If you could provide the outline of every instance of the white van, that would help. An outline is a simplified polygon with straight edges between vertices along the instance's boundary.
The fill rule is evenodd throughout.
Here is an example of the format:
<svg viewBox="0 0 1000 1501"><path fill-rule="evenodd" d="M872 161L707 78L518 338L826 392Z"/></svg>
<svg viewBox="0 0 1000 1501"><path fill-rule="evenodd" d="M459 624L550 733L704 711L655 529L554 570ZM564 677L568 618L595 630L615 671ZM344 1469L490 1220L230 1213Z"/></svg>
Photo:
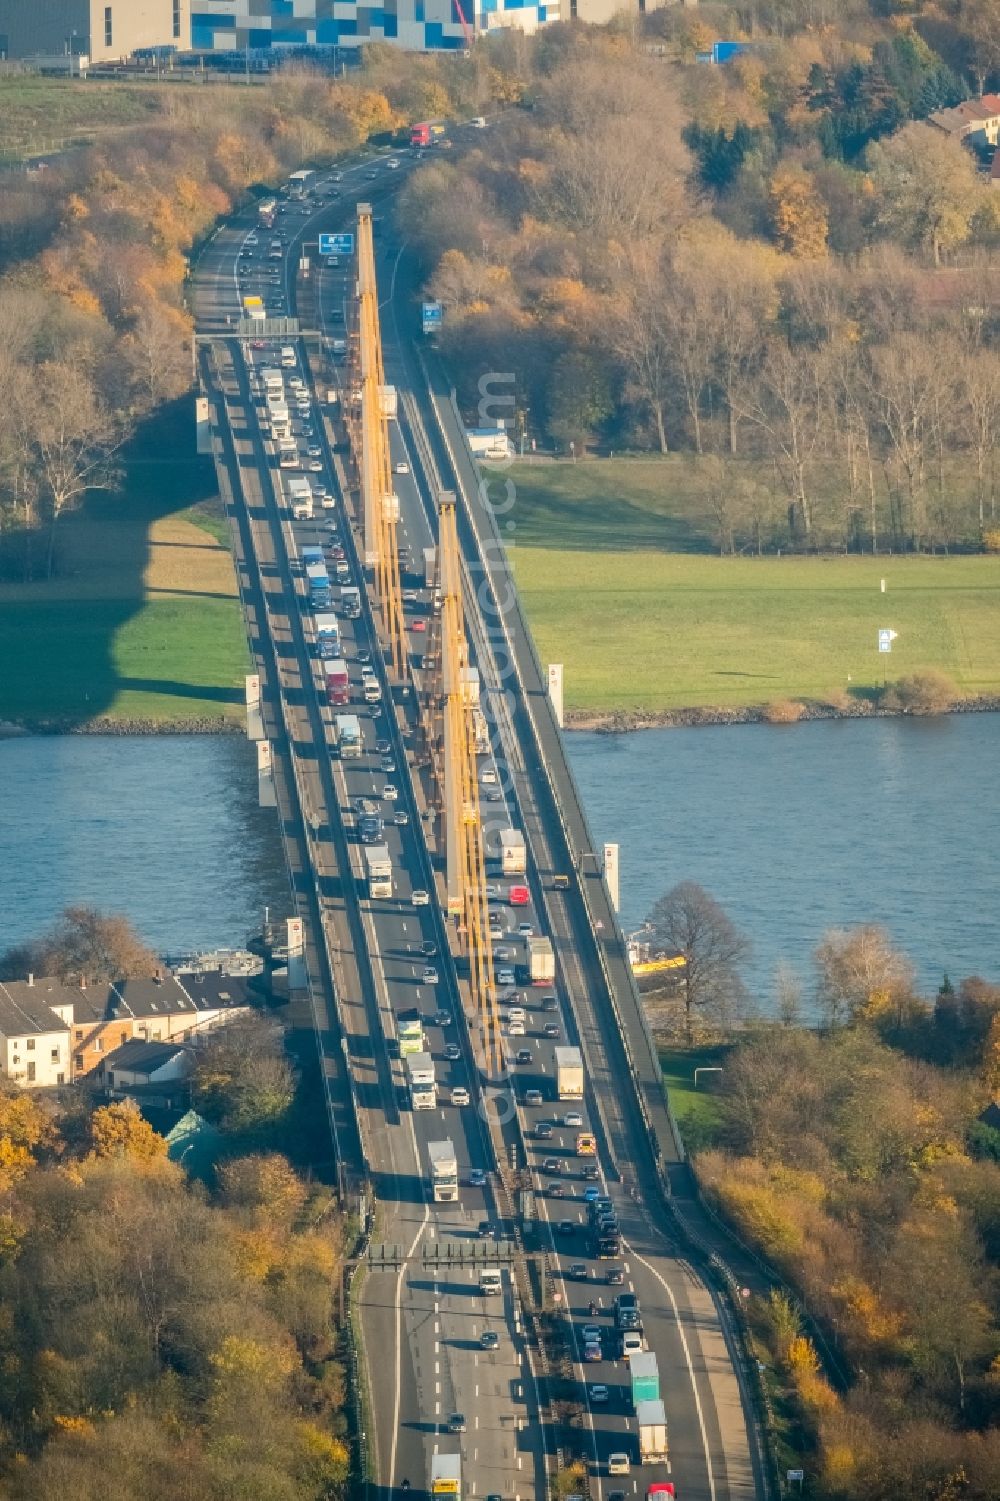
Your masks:
<svg viewBox="0 0 1000 1501"><path fill-rule="evenodd" d="M479 1287L480 1293L485 1296L502 1294L502 1274L500 1270L483 1268L480 1272Z"/></svg>
<svg viewBox="0 0 1000 1501"><path fill-rule="evenodd" d="M297 365L297 359L295 350L293 346L285 346L281 348L281 364L284 369L295 369Z"/></svg>

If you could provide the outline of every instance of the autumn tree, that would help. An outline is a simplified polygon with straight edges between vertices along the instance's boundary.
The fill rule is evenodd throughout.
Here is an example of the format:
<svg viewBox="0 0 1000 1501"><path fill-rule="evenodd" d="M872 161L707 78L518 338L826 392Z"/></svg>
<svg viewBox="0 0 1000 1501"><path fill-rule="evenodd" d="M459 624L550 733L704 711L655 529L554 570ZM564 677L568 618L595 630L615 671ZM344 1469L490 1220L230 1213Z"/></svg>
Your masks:
<svg viewBox="0 0 1000 1501"><path fill-rule="evenodd" d="M698 884L687 880L675 886L655 904L647 920L655 948L684 956L684 965L678 977L684 1006L686 1034L692 1039L696 1014L711 1016L717 1020L729 1017L742 996L742 984L737 967L750 953L750 943L734 925L717 902Z"/></svg>
<svg viewBox="0 0 1000 1501"><path fill-rule="evenodd" d="M217 1178L223 1204L246 1211L255 1221L264 1224L289 1224L301 1210L306 1198L305 1186L286 1158L275 1152L228 1159L217 1168Z"/></svg>
<svg viewBox="0 0 1000 1501"><path fill-rule="evenodd" d="M876 923L849 930L829 930L814 952L817 975L817 1000L829 1027L835 1027L849 1021L872 1020L892 1010L901 995L907 994L912 986L914 972L910 961L894 947L886 930Z"/></svg>
<svg viewBox="0 0 1000 1501"><path fill-rule="evenodd" d="M802 259L819 259L827 254L828 225L825 204L808 175L792 168L781 168L772 178L770 190L770 214L775 238L780 248L789 254Z"/></svg>
<svg viewBox="0 0 1000 1501"><path fill-rule="evenodd" d="M294 1098L295 1076L285 1055L280 1031L260 1016L253 1016L233 1023L214 1034L200 1051L192 1081L193 1096L197 1107L208 1118L232 1132L258 1133L275 1126L286 1114Z"/></svg>
<svg viewBox="0 0 1000 1501"><path fill-rule="evenodd" d="M98 1157L128 1157L144 1160L165 1156L168 1144L146 1121L133 1100L127 1099L95 1110L91 1122L91 1137L94 1154Z"/></svg>
<svg viewBox="0 0 1000 1501"><path fill-rule="evenodd" d="M903 242L929 249L937 266L943 254L966 242L972 221L984 198L984 190L971 154L958 140L923 122L911 122L896 134L869 147L868 164L874 188L880 202L880 221L884 229Z"/></svg>
<svg viewBox="0 0 1000 1501"><path fill-rule="evenodd" d="M155 973L159 965L158 957L141 941L125 916L104 914L85 906L67 907L52 929L39 939L10 949L0 958L0 979L24 979L29 972L69 981L98 983Z"/></svg>

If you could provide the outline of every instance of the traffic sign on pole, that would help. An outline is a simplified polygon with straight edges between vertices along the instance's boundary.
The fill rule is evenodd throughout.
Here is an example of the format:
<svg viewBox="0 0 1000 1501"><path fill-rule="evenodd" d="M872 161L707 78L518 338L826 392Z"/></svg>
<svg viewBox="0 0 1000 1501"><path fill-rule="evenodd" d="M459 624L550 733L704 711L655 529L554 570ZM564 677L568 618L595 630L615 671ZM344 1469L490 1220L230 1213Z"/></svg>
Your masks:
<svg viewBox="0 0 1000 1501"><path fill-rule="evenodd" d="M897 633L893 630L889 629L880 629L878 633L878 649L880 653L891 653L892 643L897 637Z"/></svg>
<svg viewBox="0 0 1000 1501"><path fill-rule="evenodd" d="M354 251L355 237L353 233L346 232L340 233L325 233L321 232L318 237L318 248L320 256L339 255L351 255Z"/></svg>

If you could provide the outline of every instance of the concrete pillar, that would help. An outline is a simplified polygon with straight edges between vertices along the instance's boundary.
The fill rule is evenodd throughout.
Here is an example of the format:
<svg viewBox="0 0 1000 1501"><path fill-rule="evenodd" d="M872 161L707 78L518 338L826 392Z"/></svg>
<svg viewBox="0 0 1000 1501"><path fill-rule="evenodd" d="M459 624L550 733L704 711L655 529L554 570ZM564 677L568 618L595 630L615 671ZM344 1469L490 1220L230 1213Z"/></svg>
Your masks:
<svg viewBox="0 0 1000 1501"><path fill-rule="evenodd" d="M211 455L213 451L208 399L204 396L197 396L196 401L196 447L198 455Z"/></svg>
<svg viewBox="0 0 1000 1501"><path fill-rule="evenodd" d="M550 664L548 666L548 691L558 725L562 729L564 722L563 691L563 664Z"/></svg>
<svg viewBox="0 0 1000 1501"><path fill-rule="evenodd" d="M273 807L277 805L276 792L274 784L271 746L269 740L262 739L257 742L258 776L258 801L260 807Z"/></svg>
<svg viewBox="0 0 1000 1501"><path fill-rule="evenodd" d="M304 921L300 918L289 918L286 923L288 958L288 994L307 989L307 971L305 955Z"/></svg>
<svg viewBox="0 0 1000 1501"><path fill-rule="evenodd" d="M247 736L252 741L261 741L264 737L261 703L261 682L258 674L250 674L245 677L245 691L247 718Z"/></svg>
<svg viewBox="0 0 1000 1501"><path fill-rule="evenodd" d="M604 877L616 914L620 909L619 860L619 845L615 843L605 843L604 848Z"/></svg>

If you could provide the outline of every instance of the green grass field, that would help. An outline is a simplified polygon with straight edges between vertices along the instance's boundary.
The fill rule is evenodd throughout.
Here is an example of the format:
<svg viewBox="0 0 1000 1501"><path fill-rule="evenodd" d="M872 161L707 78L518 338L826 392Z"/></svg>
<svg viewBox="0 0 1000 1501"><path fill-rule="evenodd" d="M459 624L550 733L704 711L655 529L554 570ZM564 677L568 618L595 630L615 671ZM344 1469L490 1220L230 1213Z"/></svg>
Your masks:
<svg viewBox="0 0 1000 1501"><path fill-rule="evenodd" d="M721 1121L721 1112L718 1097L713 1088L717 1076L699 1076L699 1088L695 1083L695 1069L723 1065L730 1049L727 1045L696 1048L660 1049L660 1060L672 1110L688 1149L695 1150L710 1143Z"/></svg>
<svg viewBox="0 0 1000 1501"><path fill-rule="evenodd" d="M0 658L5 663L0 688L0 719L66 725L97 718L142 719L181 724L198 719L241 720L244 676L249 660L231 556L219 539L228 534L214 498L214 472L210 461L196 457L189 400L165 411L139 435L126 455L126 484L120 497L93 496L83 513L64 518L58 531L59 575L52 580L0 585Z"/></svg>
<svg viewBox="0 0 1000 1501"><path fill-rule="evenodd" d="M612 461L573 465L516 465L511 473L517 488L512 560L543 661L562 661L566 668L566 705L569 710L600 713L632 709L649 712L694 706L738 707L788 698L817 700L836 690L868 695L884 680L933 666L948 674L963 694L1000 693L1000 559L983 556L719 558L697 527L698 501L693 487L679 483L692 461ZM899 632L890 658L878 656L876 632L884 626Z"/></svg>
<svg viewBox="0 0 1000 1501"><path fill-rule="evenodd" d="M13 156L30 155L88 139L111 128L127 126L147 119L159 112L163 85L106 83L86 80L14 76L0 80L0 155Z"/></svg>

